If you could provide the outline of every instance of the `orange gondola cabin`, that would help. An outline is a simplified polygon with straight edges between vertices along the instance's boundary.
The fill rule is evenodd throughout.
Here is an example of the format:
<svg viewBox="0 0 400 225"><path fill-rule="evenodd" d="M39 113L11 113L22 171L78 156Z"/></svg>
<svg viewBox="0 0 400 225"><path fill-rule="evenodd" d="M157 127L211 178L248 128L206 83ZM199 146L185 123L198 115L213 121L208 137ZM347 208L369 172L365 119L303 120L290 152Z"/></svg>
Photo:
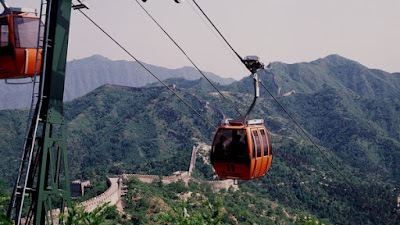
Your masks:
<svg viewBox="0 0 400 225"><path fill-rule="evenodd" d="M263 119L241 121L224 119L215 134L213 139L211 153L211 162L218 176L223 179L249 180L264 176L270 167L272 160L272 145L266 128L263 124Z"/></svg>
<svg viewBox="0 0 400 225"><path fill-rule="evenodd" d="M28 15L29 12L21 12L25 9L15 9L6 9L3 14L0 15L0 79L13 79L31 77L35 75L35 63L37 66L36 71L40 71L40 60L36 60L36 58L40 59L42 50L38 50L38 41L39 19L37 16Z"/></svg>

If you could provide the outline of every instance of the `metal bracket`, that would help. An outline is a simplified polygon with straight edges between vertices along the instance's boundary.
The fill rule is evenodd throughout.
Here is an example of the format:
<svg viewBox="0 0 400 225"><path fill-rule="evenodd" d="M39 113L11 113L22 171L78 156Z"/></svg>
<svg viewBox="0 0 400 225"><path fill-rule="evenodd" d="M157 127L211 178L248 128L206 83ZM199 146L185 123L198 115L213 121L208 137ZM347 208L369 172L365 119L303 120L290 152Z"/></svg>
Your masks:
<svg viewBox="0 0 400 225"><path fill-rule="evenodd" d="M259 61L259 57L255 56L248 56L241 60L252 73L252 76L254 80L254 99L245 116L235 119L230 119L224 118L221 122L221 124L242 124L253 125L263 123L263 120L249 120L251 111L252 111L260 95L259 84L260 81L258 77L257 71L260 69L265 69L264 64Z"/></svg>
<svg viewBox="0 0 400 225"><path fill-rule="evenodd" d="M256 73L258 69L263 69L265 68L264 64L259 61L259 57L255 56L246 56L242 61L245 65L251 72L253 74L255 74Z"/></svg>
<svg viewBox="0 0 400 225"><path fill-rule="evenodd" d="M265 68L264 64L259 61L259 57L257 56L246 56L242 61L245 65L251 72L254 80L254 92L255 92L253 101L249 109L244 117L245 121L247 121L251 112L254 107L259 96L259 81L258 77L257 72L259 69L265 69Z"/></svg>
<svg viewBox="0 0 400 225"><path fill-rule="evenodd" d="M76 10L83 9L89 9L90 7L90 5L83 0L76 0L81 4L76 5L72 5L72 9Z"/></svg>
<svg viewBox="0 0 400 225"><path fill-rule="evenodd" d="M259 93L259 81L257 73L253 73L252 75L254 80L254 98L252 103L245 116L244 117L246 121L247 121L249 117L252 110L253 109L260 94Z"/></svg>

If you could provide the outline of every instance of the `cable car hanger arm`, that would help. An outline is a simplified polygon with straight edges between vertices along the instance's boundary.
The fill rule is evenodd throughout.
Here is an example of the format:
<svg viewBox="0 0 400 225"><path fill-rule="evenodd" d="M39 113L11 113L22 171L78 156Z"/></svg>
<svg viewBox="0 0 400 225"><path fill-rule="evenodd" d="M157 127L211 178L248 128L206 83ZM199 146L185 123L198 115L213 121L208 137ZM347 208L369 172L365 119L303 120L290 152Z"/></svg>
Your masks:
<svg viewBox="0 0 400 225"><path fill-rule="evenodd" d="M254 96L253 101L245 116L245 117L246 122L249 118L250 114L256 103L258 98L259 98L259 82L257 73L255 73L253 74L254 84Z"/></svg>
<svg viewBox="0 0 400 225"><path fill-rule="evenodd" d="M244 121L246 121L249 119L251 111L252 111L255 105L260 94L259 87L259 81L260 83L258 76L257 71L261 69L265 69L264 64L259 61L259 57L255 56L248 56L241 60L246 67L247 67L252 74L253 80L254 78L254 96L253 101L245 116L244 117Z"/></svg>

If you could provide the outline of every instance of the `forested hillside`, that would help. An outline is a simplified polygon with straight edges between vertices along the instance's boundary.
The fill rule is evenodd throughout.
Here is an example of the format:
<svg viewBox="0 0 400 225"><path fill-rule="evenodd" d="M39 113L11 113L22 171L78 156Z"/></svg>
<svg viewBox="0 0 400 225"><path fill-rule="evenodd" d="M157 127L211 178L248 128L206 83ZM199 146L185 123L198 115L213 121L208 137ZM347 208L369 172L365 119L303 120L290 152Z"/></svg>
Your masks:
<svg viewBox="0 0 400 225"><path fill-rule="evenodd" d="M316 149L268 94L262 88L262 95L251 117L264 119L272 137L274 160L269 173L263 178L247 182L240 182L241 195L267 199L297 213L306 212L335 224L400 224L397 202L400 183L400 169L397 162L400 155L400 108L398 75L370 70L354 62L335 55L299 66L312 69L318 65L329 65L331 69L311 75L304 71L294 69L282 70L271 64L268 71L260 74L261 80L309 134L321 149ZM166 83L178 85L177 91L208 123L197 115L164 87L152 86L139 88L105 85L82 97L65 104L65 113L67 124L69 159L73 179L127 173L135 173L168 175L175 171L188 169L192 147L196 141L210 142L215 128L207 123L217 126L222 112L229 117L236 117L236 111L225 100L202 79L194 81L186 81L182 79L169 79ZM20 155L26 121L26 110L2 110L0 114L0 178L7 187L11 187ZM241 112L245 112L252 99L252 79L245 78L228 86L218 86L224 94ZM199 157L195 174L204 179L212 179L213 174L209 166ZM264 223L247 214L249 219L243 218L242 224L251 223ZM259 207L257 202L246 202L238 208ZM281 216L282 221L290 221L289 217Z"/></svg>
<svg viewBox="0 0 400 225"><path fill-rule="evenodd" d="M123 200L126 202L125 212L131 223L140 224L164 224L168 222L171 224L219 224L260 224L300 224L311 221L310 217L303 217L309 215L302 211L282 206L265 198L256 197L251 190L245 187L240 190L231 189L227 190L224 189L215 191L209 184L199 184L191 181L186 187L184 182L178 182L165 185L158 181L149 184L143 183L136 179L133 179L127 182L129 191ZM135 202L130 200L135 198Z"/></svg>

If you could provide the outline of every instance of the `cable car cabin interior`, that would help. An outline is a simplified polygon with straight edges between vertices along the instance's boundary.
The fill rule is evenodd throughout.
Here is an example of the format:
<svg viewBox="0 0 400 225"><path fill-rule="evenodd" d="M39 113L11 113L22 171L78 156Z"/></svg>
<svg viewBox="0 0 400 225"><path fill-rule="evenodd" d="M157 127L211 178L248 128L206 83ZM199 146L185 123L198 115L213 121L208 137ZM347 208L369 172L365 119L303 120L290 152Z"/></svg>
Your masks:
<svg viewBox="0 0 400 225"><path fill-rule="evenodd" d="M257 120L262 122L254 125L239 123L236 124L231 122L229 124L221 125L216 132L213 139L211 154L211 162L218 176L223 179L227 179L248 180L258 178L264 176L270 167L272 160L272 149L270 139L267 130L264 125L262 120Z"/></svg>
<svg viewBox="0 0 400 225"><path fill-rule="evenodd" d="M37 47L39 24L39 18L35 16L31 16L26 13L18 13L12 12L10 13L0 15L0 79L13 79L31 77L35 75L35 65L37 61L38 66L37 71L40 71L40 60L36 60L37 54ZM40 59L42 50L39 50L38 58Z"/></svg>

